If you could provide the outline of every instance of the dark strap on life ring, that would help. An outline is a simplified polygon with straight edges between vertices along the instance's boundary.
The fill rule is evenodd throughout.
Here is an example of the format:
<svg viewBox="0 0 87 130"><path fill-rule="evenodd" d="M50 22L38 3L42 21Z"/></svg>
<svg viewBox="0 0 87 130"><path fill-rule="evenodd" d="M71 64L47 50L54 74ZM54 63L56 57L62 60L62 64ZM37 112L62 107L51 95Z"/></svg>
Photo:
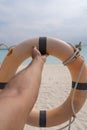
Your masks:
<svg viewBox="0 0 87 130"><path fill-rule="evenodd" d="M7 83L0 82L0 89L4 89Z"/></svg>
<svg viewBox="0 0 87 130"><path fill-rule="evenodd" d="M87 90L87 83L78 83L77 88L75 89L82 90ZM74 88L76 83L77 82L72 81L72 88Z"/></svg>
<svg viewBox="0 0 87 130"><path fill-rule="evenodd" d="M44 110L40 110L40 113L39 124L40 127L46 127L46 111Z"/></svg>
<svg viewBox="0 0 87 130"><path fill-rule="evenodd" d="M87 90L87 83L78 83L77 88L75 89L83 90ZM7 83L1 82L0 83L0 89L4 89ZM77 82L72 81L72 88L74 88L76 83ZM44 111L41 111L41 115L43 112Z"/></svg>
<svg viewBox="0 0 87 130"><path fill-rule="evenodd" d="M42 55L46 54L46 37L40 37L39 40L39 51L40 51Z"/></svg>

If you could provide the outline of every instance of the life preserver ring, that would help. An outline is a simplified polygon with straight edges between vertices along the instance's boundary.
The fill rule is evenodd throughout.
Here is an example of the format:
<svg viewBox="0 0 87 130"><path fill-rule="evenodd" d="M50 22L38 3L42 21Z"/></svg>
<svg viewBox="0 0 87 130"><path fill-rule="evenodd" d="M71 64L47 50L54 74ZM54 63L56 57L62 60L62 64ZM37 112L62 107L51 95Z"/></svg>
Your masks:
<svg viewBox="0 0 87 130"><path fill-rule="evenodd" d="M79 55L78 57L78 51L74 48L73 48L67 43L61 40L53 38L48 38L33 38L23 42L17 45L9 51L2 64L0 70L0 86L3 87L15 74L17 69L22 62L29 57L33 56L32 55L32 47L35 46L40 50L42 54L48 53L48 54L56 57L60 59L65 64L67 64L67 66L70 72L72 79L72 88L70 94L64 103L60 106L53 109L44 111L36 110L32 110L32 112L30 114L29 119L27 123L34 126L41 127L49 127L61 124L66 121L70 119L73 115L73 112L71 104L72 96L74 89L75 82L77 82L78 75L80 70L83 63L83 58ZM74 100L75 112L77 113L81 108L86 100L87 96L87 67L85 63L84 62L83 70L81 76L79 80L78 86L77 86ZM72 61L71 63L71 59L73 59ZM70 60L70 64L69 62Z"/></svg>

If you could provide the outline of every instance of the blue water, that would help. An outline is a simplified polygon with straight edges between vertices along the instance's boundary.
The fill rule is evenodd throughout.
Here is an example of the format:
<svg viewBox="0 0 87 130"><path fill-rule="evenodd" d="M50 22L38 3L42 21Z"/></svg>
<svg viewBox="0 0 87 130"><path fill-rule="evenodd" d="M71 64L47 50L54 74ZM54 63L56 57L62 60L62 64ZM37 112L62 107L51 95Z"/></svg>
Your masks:
<svg viewBox="0 0 87 130"><path fill-rule="evenodd" d="M48 56L46 63L49 64L60 64L61 62L59 59L51 56ZM87 46L83 46L82 49L81 53L80 51L81 55L84 57L86 64L87 62ZM6 50L0 50L0 63L2 63L8 51ZM31 60L31 58L30 58L26 60L22 63L24 64L28 64Z"/></svg>

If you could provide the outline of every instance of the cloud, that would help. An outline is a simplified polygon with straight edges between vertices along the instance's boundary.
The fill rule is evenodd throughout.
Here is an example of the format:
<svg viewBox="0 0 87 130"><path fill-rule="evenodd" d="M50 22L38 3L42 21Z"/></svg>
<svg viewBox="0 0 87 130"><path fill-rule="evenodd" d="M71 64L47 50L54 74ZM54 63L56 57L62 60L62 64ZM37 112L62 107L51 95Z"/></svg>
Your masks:
<svg viewBox="0 0 87 130"><path fill-rule="evenodd" d="M36 0L14 0L16 1L8 0L0 0L0 41L7 42L10 44L12 44L20 42L31 37L42 36L44 35L56 37L63 39L67 41L68 40L71 42L76 42L79 40L83 40L81 41L85 42L87 41L86 39L87 29L86 31L87 25L86 26L87 20L87 1L85 0L81 1L77 0L60 0L62 1L56 0Z"/></svg>

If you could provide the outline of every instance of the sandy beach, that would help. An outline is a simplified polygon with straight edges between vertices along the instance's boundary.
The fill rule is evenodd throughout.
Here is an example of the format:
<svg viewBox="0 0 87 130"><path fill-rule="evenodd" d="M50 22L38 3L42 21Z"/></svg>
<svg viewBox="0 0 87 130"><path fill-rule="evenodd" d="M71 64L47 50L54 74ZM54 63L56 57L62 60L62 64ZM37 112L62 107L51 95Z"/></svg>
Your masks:
<svg viewBox="0 0 87 130"><path fill-rule="evenodd" d="M49 66L47 63L44 67L42 75L42 80L40 90L37 101L34 107L38 109L48 109L58 106L63 103L69 94L70 93L71 85L71 77L69 72L67 68L68 67L66 67L62 65L50 64ZM77 117L74 123L72 124L71 129L72 130L87 130L87 100L86 102L82 108L77 115ZM63 126L67 124L69 122L66 122L66 123L59 126L52 127L48 128L38 128L26 125L25 126L24 130L42 130L40 129L44 130L46 129L47 130L56 130ZM67 128L63 129L65 130L69 129Z"/></svg>

